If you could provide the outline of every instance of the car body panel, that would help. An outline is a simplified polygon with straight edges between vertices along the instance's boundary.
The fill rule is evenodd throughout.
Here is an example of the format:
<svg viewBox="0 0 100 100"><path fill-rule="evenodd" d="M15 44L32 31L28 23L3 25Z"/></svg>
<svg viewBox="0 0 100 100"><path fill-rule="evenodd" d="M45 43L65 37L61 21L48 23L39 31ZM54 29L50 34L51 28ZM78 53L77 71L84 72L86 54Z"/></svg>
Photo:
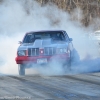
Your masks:
<svg viewBox="0 0 100 100"><path fill-rule="evenodd" d="M67 33L65 31L61 30L55 30L53 31L41 31L33 32L29 32L26 34L25 34L24 38L22 42L18 48L17 53L17 58L16 56L15 60L17 64L30 63L30 62L33 63L37 63L37 60L42 58L42 59L46 58L48 63L50 61L51 61L52 58L55 58L53 59L57 58L62 59L66 61L69 61L70 57L70 52L68 50L69 50L72 51L73 49L72 39L69 38ZM42 32L54 32L56 34L55 32L62 32L61 35L63 34L64 38L65 38L63 42L63 40L61 41L62 40L58 41L59 40L55 41L51 41L53 40L51 38L43 39L37 39L32 43L24 43L24 41L27 34L33 34L36 33L42 34ZM23 51L24 49L26 54L27 53L25 56L19 56L18 53L19 51ZM59 52L56 50L60 50L60 52L62 52L61 50L65 51L64 52L65 53L58 53L60 54L56 53ZM45 54L49 52L51 54ZM67 50L67 51L66 51L63 50ZM34 57L33 55L34 53Z"/></svg>

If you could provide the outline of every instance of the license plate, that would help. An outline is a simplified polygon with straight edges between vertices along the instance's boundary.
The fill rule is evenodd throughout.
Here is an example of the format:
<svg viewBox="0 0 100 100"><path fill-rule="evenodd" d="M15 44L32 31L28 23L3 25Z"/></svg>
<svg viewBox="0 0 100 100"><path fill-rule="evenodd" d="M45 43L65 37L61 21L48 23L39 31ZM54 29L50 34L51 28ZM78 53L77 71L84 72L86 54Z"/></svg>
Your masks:
<svg viewBox="0 0 100 100"><path fill-rule="evenodd" d="M40 64L47 63L47 59L37 59L37 64Z"/></svg>

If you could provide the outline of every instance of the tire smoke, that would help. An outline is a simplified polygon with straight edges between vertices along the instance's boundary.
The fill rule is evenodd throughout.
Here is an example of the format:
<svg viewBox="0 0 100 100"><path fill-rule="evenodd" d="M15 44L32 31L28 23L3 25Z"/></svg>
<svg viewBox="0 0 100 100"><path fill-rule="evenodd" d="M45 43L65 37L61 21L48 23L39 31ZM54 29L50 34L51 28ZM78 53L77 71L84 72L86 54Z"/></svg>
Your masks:
<svg viewBox="0 0 100 100"><path fill-rule="evenodd" d="M21 1L17 0L2 0L4 1L0 2L0 48L0 73L5 74L18 75L18 68L16 63L15 62L16 53L18 45L18 41L23 39L25 33L29 31L44 30L53 30L57 29L66 30L69 36L73 38L73 44L75 48L75 55L72 64L72 71L65 73L67 74L68 73L74 74L75 73L81 73L90 72L99 71L100 69L99 47L96 45L94 45L94 43L88 39L88 33L89 33L93 30L92 27L86 28L79 23L81 22L78 22L72 21L69 14L59 9L54 5L52 4L41 7L38 3L33 0L28 0L27 4L26 1L26 0ZM35 68L35 71L30 71L30 69L27 73L29 74L35 72L33 73L37 73L47 75L60 75L65 74L63 71L62 67L60 65L56 63L52 63L49 68L44 69L43 67L37 68ZM75 14L75 13L76 12L72 13ZM80 60L79 58L80 56Z"/></svg>

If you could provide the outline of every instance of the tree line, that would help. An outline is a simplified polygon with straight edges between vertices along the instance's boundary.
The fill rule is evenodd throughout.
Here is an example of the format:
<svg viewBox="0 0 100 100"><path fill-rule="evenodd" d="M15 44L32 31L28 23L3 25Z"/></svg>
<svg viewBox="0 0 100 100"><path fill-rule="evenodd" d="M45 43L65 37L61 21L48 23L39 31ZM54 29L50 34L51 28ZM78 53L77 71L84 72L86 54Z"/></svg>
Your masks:
<svg viewBox="0 0 100 100"><path fill-rule="evenodd" d="M52 3L58 6L58 8L63 9L63 10L68 12L71 16L72 20L76 20L81 21L84 26L87 26L91 24L91 23L95 23L97 25L96 21L94 21L95 18L95 20L100 18L100 0L35 0L37 1L43 6L49 3ZM73 13L75 9L77 10L76 13L77 13L75 17L75 15L73 15ZM97 27L98 27L100 26L99 22ZM82 16L80 15L81 13L82 15Z"/></svg>

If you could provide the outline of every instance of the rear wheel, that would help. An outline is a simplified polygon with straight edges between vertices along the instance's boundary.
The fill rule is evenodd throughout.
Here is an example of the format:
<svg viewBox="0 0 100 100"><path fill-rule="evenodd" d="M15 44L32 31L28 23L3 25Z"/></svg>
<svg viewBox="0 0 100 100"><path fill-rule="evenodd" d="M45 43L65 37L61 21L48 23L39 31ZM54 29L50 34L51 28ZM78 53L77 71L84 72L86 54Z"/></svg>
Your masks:
<svg viewBox="0 0 100 100"><path fill-rule="evenodd" d="M25 65L23 64L19 64L18 67L19 75L25 75Z"/></svg>

